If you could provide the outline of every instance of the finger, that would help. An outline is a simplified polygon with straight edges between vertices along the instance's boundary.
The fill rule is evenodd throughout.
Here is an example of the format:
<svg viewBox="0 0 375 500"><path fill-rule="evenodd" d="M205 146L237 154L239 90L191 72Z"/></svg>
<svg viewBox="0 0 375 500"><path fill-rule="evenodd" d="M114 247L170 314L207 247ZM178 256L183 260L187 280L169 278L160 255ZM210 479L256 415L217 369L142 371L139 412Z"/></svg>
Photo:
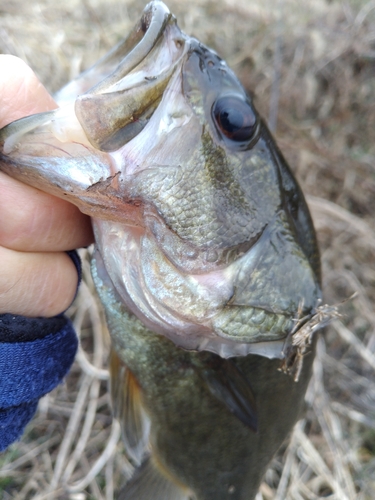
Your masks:
<svg viewBox="0 0 375 500"><path fill-rule="evenodd" d="M93 241L93 236L91 224L89 217L83 214L73 205L13 179L0 172L0 245L17 251L43 251L47 252L56 251L65 251L90 245Z"/></svg>
<svg viewBox="0 0 375 500"><path fill-rule="evenodd" d="M33 71L20 59L14 56L8 55L0 55L0 65L1 69L0 90L1 101L0 114L0 128L15 120L35 113L51 110L58 107L56 103L44 87L39 81Z"/></svg>
<svg viewBox="0 0 375 500"><path fill-rule="evenodd" d="M77 272L71 259L65 253L34 253L20 252L0 247L1 270L0 277L0 311L30 316L55 315L65 310L73 299L77 285ZM7 245L19 248L41 248L43 239L54 242L57 250L66 235L68 243L61 246L72 248L81 245L76 233L83 232L82 244L87 244L88 220L76 208L65 202L26 186L20 187L18 182L3 176L1 182L6 183L6 189L1 189L0 199L7 196L14 197L13 202L6 209L4 201L1 207L2 234ZM27 115L54 109L56 104L31 70L20 60L12 56L0 56L1 77L0 82L0 126ZM38 207L40 202L44 207L44 216ZM13 225L14 234L20 230L20 235L11 234ZM50 242L46 248L53 247ZM61 228L67 224L67 230Z"/></svg>
<svg viewBox="0 0 375 500"><path fill-rule="evenodd" d="M67 309L73 300L77 288L78 278L75 266L69 256L65 253L44 253L18 252L0 247L0 258L2 269L0 276L0 314L9 313L32 317L43 316L50 317L58 314Z"/></svg>
<svg viewBox="0 0 375 500"><path fill-rule="evenodd" d="M75 207L64 201L43 193L34 188L28 187L2 174L0 180L0 245L17 250L26 251L60 251L89 245L93 240L91 225L88 217L84 215ZM27 115L56 108L57 104L39 81L33 71L19 58L7 55L0 55L0 66L2 70L0 82L0 126L19 118Z"/></svg>

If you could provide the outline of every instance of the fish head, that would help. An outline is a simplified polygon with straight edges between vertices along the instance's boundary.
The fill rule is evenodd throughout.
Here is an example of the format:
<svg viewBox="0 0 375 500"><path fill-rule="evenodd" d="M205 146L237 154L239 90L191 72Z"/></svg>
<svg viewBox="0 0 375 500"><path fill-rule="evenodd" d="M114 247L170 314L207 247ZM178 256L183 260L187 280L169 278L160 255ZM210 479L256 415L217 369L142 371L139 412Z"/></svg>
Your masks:
<svg viewBox="0 0 375 500"><path fill-rule="evenodd" d="M60 91L57 97L62 106L57 110L17 121L0 131L1 169L19 179L72 202L92 217L96 237L98 269L107 276L121 302L154 332L164 335L186 350L211 350L224 358L254 353L269 357L283 357L284 342L294 329L298 318L312 315L321 297L319 255L311 218L302 193L252 100L227 64L212 50L182 32L163 2L150 2L130 36L88 71Z"/></svg>

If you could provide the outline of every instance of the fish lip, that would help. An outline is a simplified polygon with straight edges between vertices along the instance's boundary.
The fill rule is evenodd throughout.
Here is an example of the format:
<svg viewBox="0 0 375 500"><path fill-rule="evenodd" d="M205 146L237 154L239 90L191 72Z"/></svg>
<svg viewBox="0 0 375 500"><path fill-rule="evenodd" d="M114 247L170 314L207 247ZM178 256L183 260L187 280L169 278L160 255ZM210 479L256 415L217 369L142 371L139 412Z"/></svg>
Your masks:
<svg viewBox="0 0 375 500"><path fill-rule="evenodd" d="M110 86L116 83L120 77L119 74L124 74L132 68L141 63L143 59L147 56L155 45L168 24L176 24L176 19L170 12L167 6L161 1L153 1L146 5L142 14L141 18L125 39L121 41L93 65L82 73L76 78L57 91L54 95L55 101L61 106L75 101L82 94L93 93L97 94L106 90L106 87Z"/></svg>
<svg viewBox="0 0 375 500"><path fill-rule="evenodd" d="M133 30L131 34L135 33L144 32L143 36L127 53L122 56L120 64L116 67L115 71L111 73L87 91L91 94L96 94L108 91L107 88L120 79L131 71L145 59L154 47L162 35L167 25L170 21L175 22L175 18L170 12L168 8L163 2L157 1L152 1L145 7L140 20Z"/></svg>

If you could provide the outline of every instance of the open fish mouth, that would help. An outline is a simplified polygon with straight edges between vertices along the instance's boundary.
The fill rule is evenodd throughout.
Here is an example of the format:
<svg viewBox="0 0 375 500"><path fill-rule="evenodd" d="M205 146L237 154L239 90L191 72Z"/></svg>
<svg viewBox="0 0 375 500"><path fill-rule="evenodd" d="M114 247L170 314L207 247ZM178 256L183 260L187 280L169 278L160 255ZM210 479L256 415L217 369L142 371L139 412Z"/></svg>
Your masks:
<svg viewBox="0 0 375 500"><path fill-rule="evenodd" d="M136 136L146 125L160 102L167 84L176 69L176 65L186 50L185 36L176 25L176 20L162 2L156 1L147 5L140 20L126 39L108 53L91 68L57 92L55 98L60 107L56 110L27 117L9 124L0 131L0 145L2 154L7 155L14 161L13 167L8 168L9 174L41 189L69 200L90 216L98 212L102 215L107 210L122 212L116 198L124 205L122 195L111 188L111 181L121 174L121 167L108 153L117 151ZM113 204L107 202L113 194ZM23 167L17 169L16 162ZM8 169L5 164L1 170Z"/></svg>
<svg viewBox="0 0 375 500"><path fill-rule="evenodd" d="M147 5L141 19L127 38L90 69L58 92L59 109L19 120L0 130L0 168L13 177L71 202L92 217L96 239L98 268L109 280L124 304L153 331L164 335L185 349L208 350L227 357L256 353L269 357L282 357L283 341L293 329L301 304L303 315L312 314L321 296L319 281L319 258L312 224L303 196L268 131L236 77L216 53L180 31L174 18L164 4L156 1Z"/></svg>

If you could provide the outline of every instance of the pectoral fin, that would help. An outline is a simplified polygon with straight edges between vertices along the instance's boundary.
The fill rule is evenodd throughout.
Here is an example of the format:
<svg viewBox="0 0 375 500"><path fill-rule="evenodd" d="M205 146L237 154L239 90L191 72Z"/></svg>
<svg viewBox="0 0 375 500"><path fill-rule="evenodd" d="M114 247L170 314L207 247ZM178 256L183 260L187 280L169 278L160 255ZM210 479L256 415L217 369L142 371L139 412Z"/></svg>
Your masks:
<svg viewBox="0 0 375 500"><path fill-rule="evenodd" d="M178 485L161 473L153 462L152 458L147 458L135 472L133 476L117 496L117 500L189 500L190 495L188 490Z"/></svg>
<svg viewBox="0 0 375 500"><path fill-rule="evenodd" d="M249 382L232 360L226 359L222 359L215 355L211 355L200 369L200 375L206 383L211 393L219 400L243 423L255 432L258 430L258 421L255 397Z"/></svg>
<svg viewBox="0 0 375 500"><path fill-rule="evenodd" d="M129 457L136 465L140 464L147 448L149 439L150 424L149 419L143 407L141 399L141 390L136 379L132 373L121 361L116 353L112 350L110 361L111 389L111 396L114 416L121 422L123 439L126 451Z"/></svg>

